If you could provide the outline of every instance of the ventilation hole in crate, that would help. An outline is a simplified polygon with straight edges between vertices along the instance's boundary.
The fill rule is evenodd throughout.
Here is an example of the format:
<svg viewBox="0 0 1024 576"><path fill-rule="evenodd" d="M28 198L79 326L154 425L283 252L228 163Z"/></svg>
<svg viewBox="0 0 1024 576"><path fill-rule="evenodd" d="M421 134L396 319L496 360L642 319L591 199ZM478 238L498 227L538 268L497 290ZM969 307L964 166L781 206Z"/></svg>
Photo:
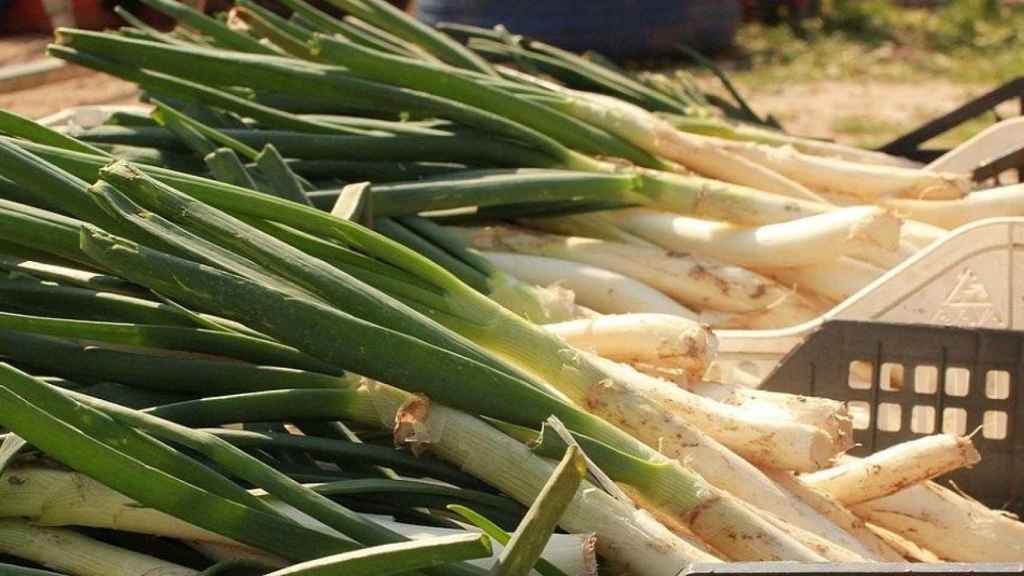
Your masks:
<svg viewBox="0 0 1024 576"><path fill-rule="evenodd" d="M938 372L937 368L933 366L922 365L915 368L914 377L915 380L914 385L915 392L919 394L934 394L937 392Z"/></svg>
<svg viewBox="0 0 1024 576"><path fill-rule="evenodd" d="M1001 411L985 411L983 417L982 436L987 439L1002 440L1007 438L1008 418L1006 413Z"/></svg>
<svg viewBox="0 0 1024 576"><path fill-rule="evenodd" d="M949 396L962 397L967 396L970 386L970 373L968 369L956 367L948 367L945 372L945 383L944 388L945 394Z"/></svg>
<svg viewBox="0 0 1024 576"><path fill-rule="evenodd" d="M873 370L873 363L865 361L852 361L849 366L849 374L848 381L850 389L858 389L864 390L872 388Z"/></svg>
<svg viewBox="0 0 1024 576"><path fill-rule="evenodd" d="M850 401L848 404L849 413L852 419L853 428L857 430L867 430L871 422L871 413L870 406L867 402L861 401Z"/></svg>
<svg viewBox="0 0 1024 576"><path fill-rule="evenodd" d="M1004 399L1008 398L1010 389L1010 376L1009 372L1002 370L988 370L986 374L985 393L988 398L993 399Z"/></svg>
<svg viewBox="0 0 1024 576"><path fill-rule="evenodd" d="M932 434L935 430L935 408L931 406L925 406L917 405L912 408L910 426L912 432L919 434Z"/></svg>
<svg viewBox="0 0 1024 576"><path fill-rule="evenodd" d="M961 408L944 408L943 413L943 421L942 432L947 434L962 435L966 434L966 424L967 414L965 409Z"/></svg>
<svg viewBox="0 0 1024 576"><path fill-rule="evenodd" d="M893 363L883 363L880 370L880 388L884 391L897 391L901 390L904 384L904 368L901 364Z"/></svg>
<svg viewBox="0 0 1024 576"><path fill-rule="evenodd" d="M882 431L893 432L898 432L901 428L901 416L902 412L900 404L888 403L881 403L878 405L877 424L877 428Z"/></svg>

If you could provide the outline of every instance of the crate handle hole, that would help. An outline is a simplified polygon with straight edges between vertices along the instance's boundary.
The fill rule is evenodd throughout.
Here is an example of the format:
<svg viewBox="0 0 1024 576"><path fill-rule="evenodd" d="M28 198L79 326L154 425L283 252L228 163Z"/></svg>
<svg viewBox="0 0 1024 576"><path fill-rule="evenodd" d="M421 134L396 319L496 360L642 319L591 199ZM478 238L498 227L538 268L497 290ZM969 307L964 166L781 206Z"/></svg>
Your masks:
<svg viewBox="0 0 1024 576"><path fill-rule="evenodd" d="M934 394L937 392L938 370L936 366L926 365L920 365L915 367L914 374L914 389L917 394Z"/></svg>
<svg viewBox="0 0 1024 576"><path fill-rule="evenodd" d="M905 381L904 376L904 368L902 364L886 362L882 364L880 371L880 389L884 391L895 392L902 390Z"/></svg>
<svg viewBox="0 0 1024 576"><path fill-rule="evenodd" d="M871 407L867 402L861 401L849 401L848 406L849 413L852 420L852 425L855 430L864 430L868 429L871 423Z"/></svg>
<svg viewBox="0 0 1024 576"><path fill-rule="evenodd" d="M873 372L874 366L870 361L856 360L849 363L848 380L848 384L851 389L864 390L871 389L873 380Z"/></svg>
<svg viewBox="0 0 1024 576"><path fill-rule="evenodd" d="M933 434L935 430L935 408L931 406L916 405L912 408L910 425L912 433L921 434Z"/></svg>
<svg viewBox="0 0 1024 576"><path fill-rule="evenodd" d="M1006 412L989 410L984 412L982 430L982 436L987 439L994 440L1004 440L1007 438L1008 426L1008 417Z"/></svg>
<svg viewBox="0 0 1024 576"><path fill-rule="evenodd" d="M961 436L966 435L967 411L962 408L951 407L943 409L943 433Z"/></svg>
<svg viewBox="0 0 1024 576"><path fill-rule="evenodd" d="M891 432L898 432L901 428L902 410L901 405L893 403L883 402L878 405L877 414L876 426L880 431Z"/></svg>
<svg viewBox="0 0 1024 576"><path fill-rule="evenodd" d="M986 372L985 389L985 394L987 398L994 399L1008 399L1011 389L1010 380L1010 372L1003 370L989 370Z"/></svg>
<svg viewBox="0 0 1024 576"><path fill-rule="evenodd" d="M970 370L960 367L948 367L945 372L945 378L944 391L947 396L959 397L963 397L967 396L970 390Z"/></svg>

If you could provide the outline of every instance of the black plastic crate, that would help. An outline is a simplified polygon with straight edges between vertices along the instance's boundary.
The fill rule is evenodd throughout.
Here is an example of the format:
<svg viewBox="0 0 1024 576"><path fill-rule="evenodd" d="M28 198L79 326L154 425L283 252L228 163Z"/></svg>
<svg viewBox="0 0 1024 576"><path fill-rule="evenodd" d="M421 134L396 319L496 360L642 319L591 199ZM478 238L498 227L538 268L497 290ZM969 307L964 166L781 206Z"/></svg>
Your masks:
<svg viewBox="0 0 1024 576"><path fill-rule="evenodd" d="M939 479L943 483L951 481L971 496L995 508L1024 512L1024 430L1024 403L1018 399L1024 391L1024 332L1016 331L850 321L829 321L788 354L762 385L762 389L825 397L848 402L855 414L855 439L859 446L850 453L866 455L924 435L942 432L965 434L981 428L972 438L983 459L972 469L961 470Z"/></svg>

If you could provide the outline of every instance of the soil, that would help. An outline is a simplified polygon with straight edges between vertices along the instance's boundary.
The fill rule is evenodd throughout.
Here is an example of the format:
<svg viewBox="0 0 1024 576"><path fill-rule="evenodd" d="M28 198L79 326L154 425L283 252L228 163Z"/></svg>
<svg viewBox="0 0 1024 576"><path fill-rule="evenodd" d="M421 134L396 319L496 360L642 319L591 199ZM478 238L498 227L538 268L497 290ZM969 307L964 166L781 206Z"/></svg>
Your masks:
<svg viewBox="0 0 1024 576"><path fill-rule="evenodd" d="M30 118L38 119L74 106L106 104L131 104L136 102L138 91L135 85L115 78L91 72L86 72L80 76L30 89L0 94L0 108L14 112Z"/></svg>
<svg viewBox="0 0 1024 576"><path fill-rule="evenodd" d="M0 37L0 67L9 65L25 63L40 58L44 51L46 46L50 40L49 36L14 36L10 37Z"/></svg>
<svg viewBox="0 0 1024 576"><path fill-rule="evenodd" d="M0 107L31 118L40 118L73 106L103 104L129 104L135 101L138 92L133 84L102 74L77 67L61 72L59 80L30 88L9 92L0 92ZM0 67L27 63L44 57L45 47L51 41L49 36L15 36L0 38Z"/></svg>
<svg viewBox="0 0 1024 576"><path fill-rule="evenodd" d="M769 89L757 89L748 95L751 106L760 113L771 113L791 133L856 143L865 138L861 131L869 131L874 127L897 127L903 132L915 127L922 122L952 110L987 88L937 81L911 83L889 82L859 82L823 80L773 86Z"/></svg>

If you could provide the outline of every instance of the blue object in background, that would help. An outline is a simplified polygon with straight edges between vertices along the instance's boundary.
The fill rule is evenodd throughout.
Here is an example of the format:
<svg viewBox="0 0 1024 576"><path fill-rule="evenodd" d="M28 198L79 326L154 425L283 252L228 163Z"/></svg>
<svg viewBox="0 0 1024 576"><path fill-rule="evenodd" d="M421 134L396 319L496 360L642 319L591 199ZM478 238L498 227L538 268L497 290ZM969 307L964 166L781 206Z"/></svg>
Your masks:
<svg viewBox="0 0 1024 576"><path fill-rule="evenodd" d="M742 15L739 1L728 0L416 0L416 16L425 23L454 22L489 28L501 23L513 34L520 34L576 52L593 50L613 58L639 58L679 53L673 46L681 42L706 53L730 47Z"/></svg>
<svg viewBox="0 0 1024 576"><path fill-rule="evenodd" d="M0 0L0 13L2 13L8 6L10 4L12 0Z"/></svg>

